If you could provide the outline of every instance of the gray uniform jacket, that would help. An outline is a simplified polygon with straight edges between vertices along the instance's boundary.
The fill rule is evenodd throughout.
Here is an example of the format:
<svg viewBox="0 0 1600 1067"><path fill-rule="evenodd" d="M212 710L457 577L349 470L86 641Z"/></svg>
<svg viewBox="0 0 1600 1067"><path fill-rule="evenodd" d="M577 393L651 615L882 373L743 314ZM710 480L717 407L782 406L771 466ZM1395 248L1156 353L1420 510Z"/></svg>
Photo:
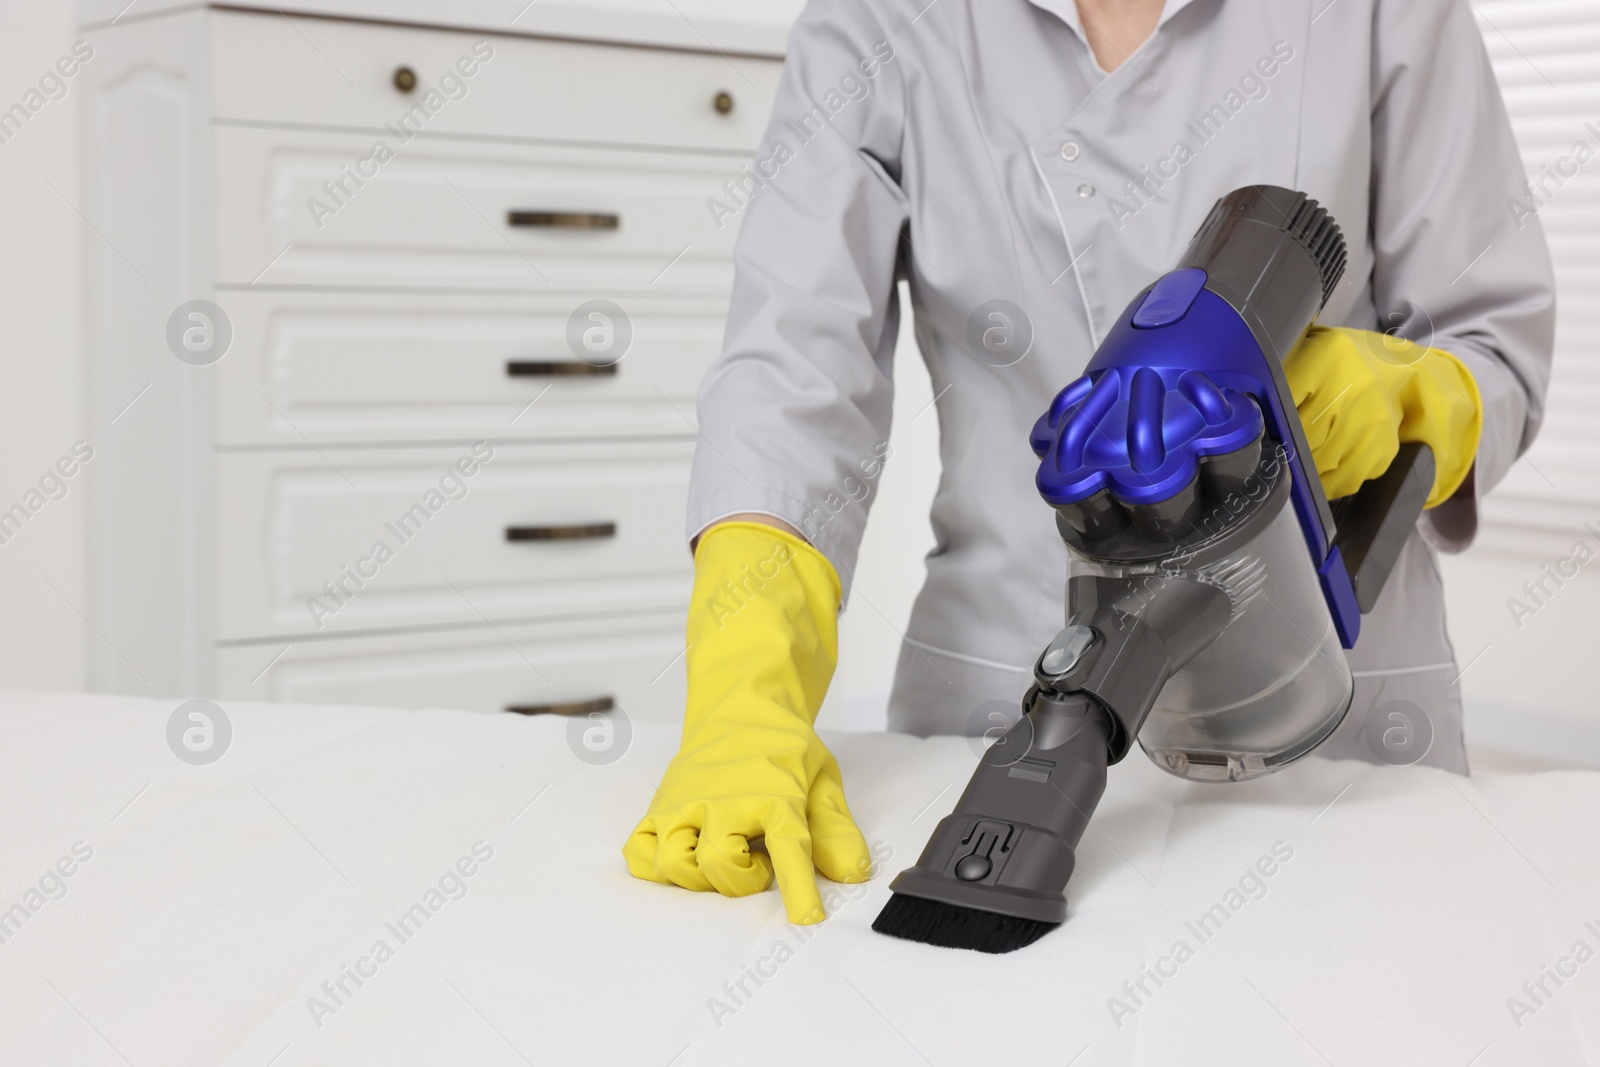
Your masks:
<svg viewBox="0 0 1600 1067"><path fill-rule="evenodd" d="M1074 0L812 0L795 25L771 124L751 169L722 210L743 217L724 352L704 381L687 525L691 536L732 512L765 512L797 526L836 567L847 594L891 426L892 358L900 313L896 278L908 279L918 343L938 396L943 474L930 517L937 538L901 653L890 705L890 728L926 735L992 726L974 710L1022 697L1037 653L1062 625L1068 557L1036 487L1027 431L1056 391L1076 376L1133 294L1173 265L1215 199L1237 187L1261 182L1300 189L1329 208L1349 243L1350 263L1320 322L1391 331L1456 354L1475 372L1486 410L1474 475L1459 495L1422 519L1349 659L1358 683L1351 713L1319 753L1466 769L1455 656L1448 639L1435 548L1459 552L1475 536L1478 501L1533 439L1542 415L1555 325L1553 273L1539 223L1508 208L1525 181L1505 110L1467 0L1169 0L1156 33L1107 76L1087 50ZM980 342L994 300L1022 309L1021 335L1002 359ZM1398 757L1375 744L1384 731L1403 740Z"/></svg>

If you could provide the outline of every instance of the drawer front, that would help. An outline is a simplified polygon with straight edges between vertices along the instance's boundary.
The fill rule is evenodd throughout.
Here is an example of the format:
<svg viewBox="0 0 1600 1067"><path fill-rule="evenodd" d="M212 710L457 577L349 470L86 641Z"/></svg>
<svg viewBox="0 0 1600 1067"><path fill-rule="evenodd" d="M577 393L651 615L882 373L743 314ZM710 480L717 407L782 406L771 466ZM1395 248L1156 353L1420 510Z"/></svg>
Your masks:
<svg viewBox="0 0 1600 1067"><path fill-rule="evenodd" d="M342 638L294 643L285 652L283 643L225 647L218 651L219 695L222 699L393 706L405 708L442 707L501 713L508 707L561 709L582 716L609 701L633 720L667 722L681 719L685 693L683 622L681 612L571 622L510 625L371 638Z"/></svg>
<svg viewBox="0 0 1600 1067"><path fill-rule="evenodd" d="M234 331L231 349L215 367L216 439L223 446L361 443L681 435L691 432L697 385L720 348L726 302L718 299L612 296L624 318L616 322L593 319L583 298L390 295L236 291L219 295ZM613 347L628 337L626 352L612 364L592 350L606 335L569 342L568 331L608 330Z"/></svg>
<svg viewBox="0 0 1600 1067"><path fill-rule="evenodd" d="M693 577L682 530L692 441L666 440L628 444L456 446L452 448L222 453L217 457L219 636L225 640L386 630L444 624L596 615L621 611L682 609Z"/></svg>
<svg viewBox="0 0 1600 1067"><path fill-rule="evenodd" d="M393 145L393 157L380 164L371 153L380 136L300 130L222 128L215 130L218 280L223 286L282 285L400 288L416 290L727 292L737 217L714 214L707 203L736 172L731 160L684 154L411 140Z"/></svg>
<svg viewBox="0 0 1600 1067"><path fill-rule="evenodd" d="M404 123L425 133L549 139L753 152L764 130L781 70L781 60L546 40L313 19L288 20L274 13L212 12L214 110L220 120L380 129ZM415 74L416 86L409 94L396 87L396 72L403 67ZM728 108L719 109L718 95L726 93Z"/></svg>

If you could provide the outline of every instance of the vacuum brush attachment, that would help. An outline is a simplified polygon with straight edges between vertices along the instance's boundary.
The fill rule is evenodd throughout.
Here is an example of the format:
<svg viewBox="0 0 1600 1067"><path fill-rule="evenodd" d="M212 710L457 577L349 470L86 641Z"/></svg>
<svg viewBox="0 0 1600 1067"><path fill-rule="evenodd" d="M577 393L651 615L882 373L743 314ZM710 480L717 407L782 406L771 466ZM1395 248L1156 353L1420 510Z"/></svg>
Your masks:
<svg viewBox="0 0 1600 1067"><path fill-rule="evenodd" d="M1033 690L1028 713L988 750L951 815L941 820L917 865L902 872L892 883L893 896L872 926L876 932L944 947L1004 954L1031 944L1066 919L1065 887L1075 865L1075 849L1105 788L1112 723L1109 713L1088 693L1060 694ZM1028 813L1025 823L1015 813Z"/></svg>
<svg viewBox="0 0 1600 1067"><path fill-rule="evenodd" d="M970 949L993 954L1003 954L1028 946L1056 927L1060 923L1017 918L926 898L915 897L895 892L873 924L875 932L941 947Z"/></svg>

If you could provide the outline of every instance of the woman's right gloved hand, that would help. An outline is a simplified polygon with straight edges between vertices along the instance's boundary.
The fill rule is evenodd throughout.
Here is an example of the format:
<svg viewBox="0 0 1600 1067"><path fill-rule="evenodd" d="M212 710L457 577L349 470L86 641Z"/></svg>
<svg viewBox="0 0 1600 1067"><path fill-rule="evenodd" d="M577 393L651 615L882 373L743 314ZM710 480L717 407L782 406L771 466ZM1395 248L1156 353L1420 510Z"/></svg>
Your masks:
<svg viewBox="0 0 1600 1067"><path fill-rule="evenodd" d="M1471 371L1454 355L1387 334L1363 330L1314 326L1287 359L1284 368L1326 496L1331 500L1356 492L1364 482L1386 472L1403 442L1422 442L1432 449L1436 470L1435 481L1425 505L1428 509L1443 503L1463 484L1474 463L1482 427L1482 401Z"/></svg>
<svg viewBox="0 0 1600 1067"><path fill-rule="evenodd" d="M805 541L775 527L746 521L714 525L699 541L687 632L688 695L681 748L669 765L647 812L622 849L631 873L638 878L736 897L764 891L775 874L790 923L809 924L825 918L813 870L835 881L853 883L871 877L870 852L847 807L837 764L812 727L836 665L840 585L831 564ZM763 840L765 852L749 847L755 838Z"/></svg>

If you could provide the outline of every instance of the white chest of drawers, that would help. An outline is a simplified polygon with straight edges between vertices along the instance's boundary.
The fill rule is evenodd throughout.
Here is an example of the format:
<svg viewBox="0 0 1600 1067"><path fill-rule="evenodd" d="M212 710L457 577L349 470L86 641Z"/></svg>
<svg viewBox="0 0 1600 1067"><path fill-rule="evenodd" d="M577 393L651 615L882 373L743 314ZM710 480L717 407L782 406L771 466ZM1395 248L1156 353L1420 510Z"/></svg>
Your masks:
<svg viewBox="0 0 1600 1067"><path fill-rule="evenodd" d="M692 572L681 538L696 386L720 343L736 228L706 208L756 147L781 67L779 58L203 7L92 26L85 143L91 425L96 427L92 547L95 687L141 694L561 710L615 703L637 718L670 719L682 710L682 612Z"/></svg>

